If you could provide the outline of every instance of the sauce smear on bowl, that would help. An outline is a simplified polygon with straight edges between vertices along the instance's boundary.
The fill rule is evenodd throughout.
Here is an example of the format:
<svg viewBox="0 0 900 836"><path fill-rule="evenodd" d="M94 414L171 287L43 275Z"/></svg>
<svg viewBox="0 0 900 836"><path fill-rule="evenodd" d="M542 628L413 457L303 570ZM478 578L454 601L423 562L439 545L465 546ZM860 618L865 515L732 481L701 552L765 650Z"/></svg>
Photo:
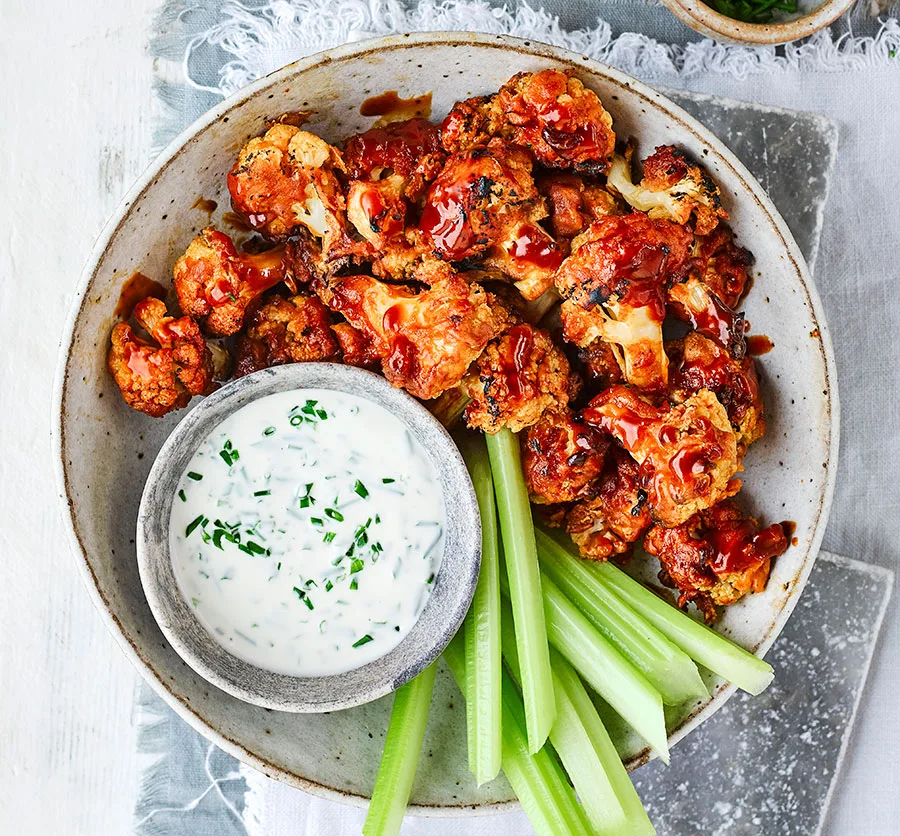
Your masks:
<svg viewBox="0 0 900 836"><path fill-rule="evenodd" d="M174 571L182 594L206 630L232 654L259 667L288 675L310 677L342 673L377 659L398 645L417 621L430 592L443 555L445 510L431 459L402 422L380 406L357 396L330 390L307 389L270 395L248 404L224 420L198 448L181 479L171 512L170 539Z"/></svg>

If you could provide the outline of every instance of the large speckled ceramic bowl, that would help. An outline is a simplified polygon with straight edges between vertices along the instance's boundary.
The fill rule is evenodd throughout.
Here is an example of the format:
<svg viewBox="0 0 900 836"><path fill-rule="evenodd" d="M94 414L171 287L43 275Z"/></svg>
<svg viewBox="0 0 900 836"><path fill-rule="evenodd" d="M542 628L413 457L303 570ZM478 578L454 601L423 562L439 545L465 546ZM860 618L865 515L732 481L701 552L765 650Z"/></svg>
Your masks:
<svg viewBox="0 0 900 836"><path fill-rule="evenodd" d="M704 162L720 185L739 240L756 254L754 285L744 307L753 332L768 335L776 345L758 364L768 408L768 435L752 447L745 462L743 502L765 522L795 520L796 542L775 564L766 590L728 609L716 628L760 656L771 645L794 608L819 548L831 499L837 460L838 406L833 357L819 299L796 243L768 197L742 164L710 132L659 93L614 70L578 55L529 41L459 32L397 36L345 46L299 61L239 92L205 115L170 146L137 183L103 233L86 268L63 343L56 402L60 493L74 548L92 596L123 649L161 696L189 723L229 752L270 776L327 797L359 804L371 793L389 713L390 698L347 711L312 716L274 712L244 703L209 685L183 662L161 633L143 595L135 556L134 533L141 491L152 459L183 413L154 421L125 407L105 367L106 348L121 284L136 269L170 285L172 265L194 234L228 208L225 176L244 141L264 130L264 119L285 111L314 108L317 112L308 127L333 141L369 125L358 112L362 100L389 89L404 97L433 91L433 116L440 119L459 98L494 91L515 72L549 67L572 68L605 101L620 136L636 136L642 155L663 143L677 143ZM412 798L415 812L438 815L500 809L513 799L503 778L477 788L467 769L462 698L446 671L440 671ZM712 680L712 697L670 717L671 742L676 742L725 703L734 689ZM625 755L631 766L649 757L638 741L624 741ZM196 206L198 197L218 201L212 217Z"/></svg>
<svg viewBox="0 0 900 836"><path fill-rule="evenodd" d="M463 459L446 429L419 402L374 373L346 365L311 362L269 368L231 382L193 408L164 443L146 481L138 515L136 544L138 565L147 600L167 640L194 670L229 694L259 706L282 711L325 712L356 707L387 695L422 671L437 658L460 627L472 600L479 573L481 552L481 524L475 494ZM400 420L430 458L444 503L446 518L443 556L431 594L415 625L397 646L383 656L348 672L318 677L300 677L268 672L231 654L208 633L185 600L176 581L170 549L170 521L172 505L183 474L199 446L230 415L261 397L303 389L323 389L355 394L377 404ZM378 439L363 438L364 442L377 447Z"/></svg>

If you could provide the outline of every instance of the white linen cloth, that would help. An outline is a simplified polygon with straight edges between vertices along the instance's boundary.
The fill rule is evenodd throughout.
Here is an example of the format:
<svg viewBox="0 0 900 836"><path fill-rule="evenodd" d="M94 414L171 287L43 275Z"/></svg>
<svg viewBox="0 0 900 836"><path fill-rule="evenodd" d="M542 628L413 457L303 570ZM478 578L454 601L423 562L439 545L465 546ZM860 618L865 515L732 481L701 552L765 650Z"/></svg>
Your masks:
<svg viewBox="0 0 900 836"><path fill-rule="evenodd" d="M900 209L897 168L900 153L900 26L890 20L875 40L846 39L837 45L825 34L783 51L727 47L706 41L679 46L666 45L632 32L615 37L605 23L577 32L564 32L551 17L526 7L499 10L476 0L421 4L408 13L397 2L278 0L261 9L229 4L210 29L193 41L183 63L189 78L195 74L198 54L210 44L231 54L215 84L194 81L198 89L225 94L298 57L347 40L361 30L377 32L461 28L515 34L556 43L611 63L652 83L825 114L839 122L841 145L826 213L816 274L837 354L842 410L841 464L834 507L824 547L898 569L900 502L892 480L900 460L900 395L897 384L900 379L900 305L895 288L900 287ZM884 755L900 749L900 714L897 709L900 661L900 624L896 600L888 612L882 651L876 662L830 827L833 833L895 834L900 815L900 759ZM309 836L358 835L365 813L308 796L241 766L249 787L243 818L250 834L305 834ZM407 819L402 833L441 836L483 833L510 836L532 832L522 813L487 819ZM863 767L866 762L879 762L877 783Z"/></svg>

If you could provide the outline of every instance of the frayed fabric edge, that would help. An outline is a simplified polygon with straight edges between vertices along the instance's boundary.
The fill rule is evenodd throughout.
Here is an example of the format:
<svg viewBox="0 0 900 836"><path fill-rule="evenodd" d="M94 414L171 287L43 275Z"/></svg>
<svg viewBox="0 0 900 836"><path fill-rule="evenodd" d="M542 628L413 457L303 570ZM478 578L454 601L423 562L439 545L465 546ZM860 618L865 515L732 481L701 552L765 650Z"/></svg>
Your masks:
<svg viewBox="0 0 900 836"><path fill-rule="evenodd" d="M493 7L483 0L425 0L409 10L395 0L276 0L254 8L234 0L221 7L220 20L190 40L183 58L184 76L191 87L224 97L294 60L349 41L357 31L374 35L439 30L459 30L526 37L559 46L609 64L643 79L689 77L709 72L740 78L759 73L799 71L833 72L873 67L900 66L900 23L895 18L884 21L879 32L873 37L842 36L835 39L827 28L802 41L779 48L726 45L709 39L685 45L666 44L632 31L613 38L611 26L599 17L594 28L569 31L562 28L557 17L523 3L514 9ZM199 56L205 48L212 48L231 57L220 68L216 84L204 83L195 76Z"/></svg>

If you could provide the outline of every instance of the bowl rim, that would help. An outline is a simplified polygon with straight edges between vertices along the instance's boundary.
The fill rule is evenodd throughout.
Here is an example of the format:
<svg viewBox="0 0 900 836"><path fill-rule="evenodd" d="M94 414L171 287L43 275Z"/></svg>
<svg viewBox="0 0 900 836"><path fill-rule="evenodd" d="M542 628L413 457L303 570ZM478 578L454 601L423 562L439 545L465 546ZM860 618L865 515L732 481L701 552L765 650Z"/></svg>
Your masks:
<svg viewBox="0 0 900 836"><path fill-rule="evenodd" d="M731 18L717 11L701 0L663 0L666 6L681 20L689 25L697 24L701 33L736 43L755 45L780 45L811 35L833 22L851 7L855 0L828 0L810 12L789 20L762 24L748 23Z"/></svg>
<svg viewBox="0 0 900 836"><path fill-rule="evenodd" d="M462 457L448 431L419 401L371 371L343 364L308 362L274 366L233 380L199 402L184 417L161 445L144 486L138 514L135 546L140 577L147 601L166 640L186 663L211 684L245 702L280 712L321 713L356 707L383 697L409 681L436 660L462 624L473 598L481 561L481 523L473 485ZM380 407L400 421L416 439L432 463L445 506L445 537L442 560L429 596L413 627L393 649L364 665L344 672L314 678L272 672L234 655L211 636L184 599L173 568L169 522L178 484L197 449L214 429L245 406L272 395L313 389L334 391L358 397Z"/></svg>
<svg viewBox="0 0 900 836"><path fill-rule="evenodd" d="M459 31L434 31L378 37L345 44L300 59L263 77L226 98L185 128L148 166L117 207L99 235L82 272L62 335L52 402L52 438L57 488L67 537L92 600L120 647L151 687L191 727L233 756L266 775L317 796L358 807L368 806L368 797L326 786L283 769L206 722L191 705L169 689L165 680L144 658L109 607L89 561L77 529L68 484L63 406L68 384L67 366L77 320L87 302L86 293L107 247L124 224L129 208L153 183L154 179L198 133L262 90L311 67L407 48L440 45L475 45L496 48L521 55L546 58L600 75L638 95L647 106L664 112L717 153L772 224L798 276L819 331L818 344L825 371L824 397L829 424L824 486L806 559L792 585L792 591L761 642L751 651L762 657L777 637L797 603L821 545L835 487L838 458L840 412L835 359L821 301L801 253L783 218L752 174L713 133L667 97L621 71L581 54L532 39ZM517 800L476 805L409 805L410 814L434 817L488 815L520 808ZM708 702L685 719L668 737L672 746L719 709L737 689L733 684L720 687ZM647 749L627 764L631 770L651 759Z"/></svg>

